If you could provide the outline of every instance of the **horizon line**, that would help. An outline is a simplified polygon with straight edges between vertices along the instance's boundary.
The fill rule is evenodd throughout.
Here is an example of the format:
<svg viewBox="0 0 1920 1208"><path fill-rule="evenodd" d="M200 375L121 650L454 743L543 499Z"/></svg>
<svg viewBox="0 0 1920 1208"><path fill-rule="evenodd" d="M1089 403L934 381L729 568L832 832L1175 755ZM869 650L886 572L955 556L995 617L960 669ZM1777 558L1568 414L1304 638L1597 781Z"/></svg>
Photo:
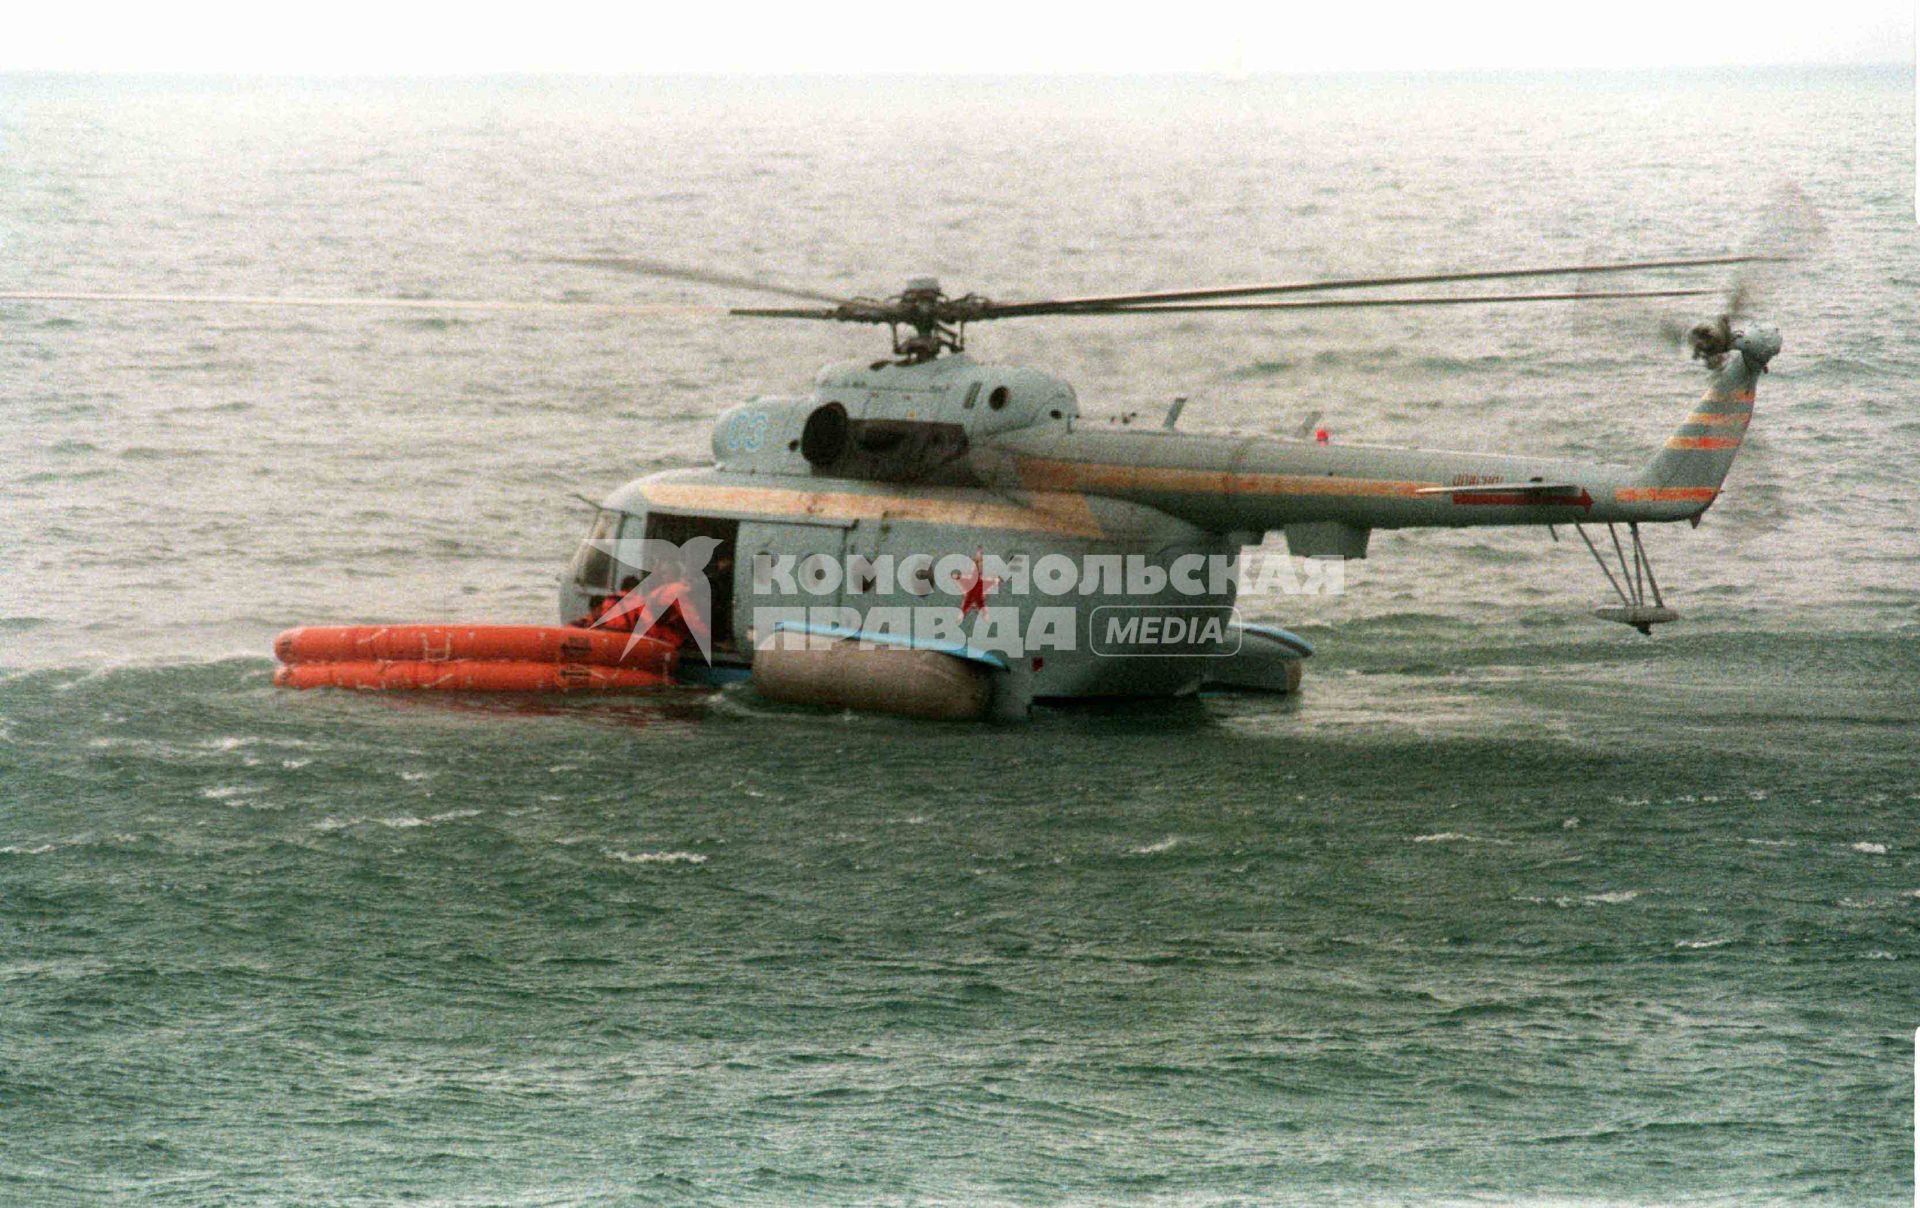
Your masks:
<svg viewBox="0 0 1920 1208"><path fill-rule="evenodd" d="M1789 70L1915 70L1915 59L1791 60L1760 63L1668 63L1636 65L1257 68L1079 69L1059 71L1021 68L994 70L943 68L887 70L832 69L663 71L644 69L506 68L427 69L406 71L351 69L282 69L0 66L0 77L141 78L221 80L417 80L530 79L641 81L784 80L919 80L946 79L1099 80L1141 79L1242 81L1332 77L1626 75L1657 73L1754 73Z"/></svg>

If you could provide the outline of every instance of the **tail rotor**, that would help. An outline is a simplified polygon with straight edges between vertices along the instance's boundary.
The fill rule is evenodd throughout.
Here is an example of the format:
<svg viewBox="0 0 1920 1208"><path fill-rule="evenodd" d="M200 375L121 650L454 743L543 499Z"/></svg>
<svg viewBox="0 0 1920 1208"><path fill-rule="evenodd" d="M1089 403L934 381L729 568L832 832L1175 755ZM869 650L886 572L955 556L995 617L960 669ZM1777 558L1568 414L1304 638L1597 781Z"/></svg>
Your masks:
<svg viewBox="0 0 1920 1208"><path fill-rule="evenodd" d="M1790 181L1784 181L1773 190L1773 196L1745 245L1746 258L1737 266L1718 313L1709 321L1689 323L1668 315L1657 320L1661 340L1688 353L1692 359L1703 361L1709 370L1718 370L1740 335L1735 322L1757 317L1779 285L1782 267L1803 261L1824 243L1826 224L1802 190Z"/></svg>

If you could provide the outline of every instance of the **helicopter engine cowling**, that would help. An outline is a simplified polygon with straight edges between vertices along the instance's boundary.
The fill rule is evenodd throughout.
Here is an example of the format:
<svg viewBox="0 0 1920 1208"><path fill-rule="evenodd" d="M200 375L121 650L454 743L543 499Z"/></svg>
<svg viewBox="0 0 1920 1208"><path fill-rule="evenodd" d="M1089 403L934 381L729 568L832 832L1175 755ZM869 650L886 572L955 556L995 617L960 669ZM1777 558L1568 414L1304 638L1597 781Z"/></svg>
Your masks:
<svg viewBox="0 0 1920 1208"><path fill-rule="evenodd" d="M722 468L730 471L933 485L978 485L978 474L968 458L973 442L963 424L915 417L853 417L842 402L790 400L759 400L730 409L716 423L713 435L714 460Z"/></svg>
<svg viewBox="0 0 1920 1208"><path fill-rule="evenodd" d="M842 403L828 402L814 409L807 418L800 441L800 452L816 475L887 482L972 483L976 480L965 459L971 445L964 427L957 424L903 419L851 419Z"/></svg>

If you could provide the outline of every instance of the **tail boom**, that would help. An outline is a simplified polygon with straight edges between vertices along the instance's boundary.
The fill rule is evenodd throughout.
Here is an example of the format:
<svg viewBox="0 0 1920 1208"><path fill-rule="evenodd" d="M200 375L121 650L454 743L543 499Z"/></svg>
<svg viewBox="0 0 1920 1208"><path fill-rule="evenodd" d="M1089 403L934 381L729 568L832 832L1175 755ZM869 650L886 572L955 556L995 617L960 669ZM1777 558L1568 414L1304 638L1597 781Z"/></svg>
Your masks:
<svg viewBox="0 0 1920 1208"><path fill-rule="evenodd" d="M1779 335L1765 329L1736 337L1731 349L1714 359L1709 390L1653 459L1641 469L1513 456L1327 444L1269 438L1192 435L1159 429L1119 431L1068 427L1016 430L975 451L982 480L1001 489L1070 492L1147 506L1211 532L1261 532L1310 526L1336 526L1347 529L1666 522L1695 519L1715 500L1751 419L1755 382L1779 347Z"/></svg>

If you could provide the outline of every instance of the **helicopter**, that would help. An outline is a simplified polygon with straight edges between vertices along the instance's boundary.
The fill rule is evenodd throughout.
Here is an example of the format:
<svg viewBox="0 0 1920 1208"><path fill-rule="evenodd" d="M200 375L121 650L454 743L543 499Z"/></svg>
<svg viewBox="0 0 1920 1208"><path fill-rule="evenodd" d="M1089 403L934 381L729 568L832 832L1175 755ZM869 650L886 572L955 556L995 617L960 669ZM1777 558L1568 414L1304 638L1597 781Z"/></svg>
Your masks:
<svg viewBox="0 0 1920 1208"><path fill-rule="evenodd" d="M1235 605L1266 536L1283 533L1288 555L1265 568L1323 576L1366 554L1373 529L1544 526L1574 530L1618 597L1595 614L1646 633L1679 617L1661 595L1640 526L1699 521L1718 496L1751 420L1756 384L1782 346L1778 330L1746 320L1744 286L1681 340L1708 380L1662 447L1640 466L1335 443L1307 430L1288 438L1183 431L1179 398L1158 425L1084 421L1071 383L1036 368L981 363L966 352L969 326L1008 319L1517 304L1719 296L1714 288L1588 289L1589 278L1707 270L1792 257L1744 254L1224 286L1002 302L977 294L949 295L934 277L914 278L892 297L847 296L746 276L619 256L554 257L554 263L769 295L805 305L725 307L728 316L888 327L891 354L825 366L803 395L757 398L721 412L712 431L712 465L663 471L630 481L596 502L593 522L558 583L562 624L601 624L608 614L637 613L636 634L661 618L652 584L675 583L681 609L700 613L699 659L681 659L677 679L710 685L745 679L772 701L932 718L1022 719L1037 702L1186 696L1203 690L1295 693L1313 645L1284 629L1241 619ZM639 311L660 307L387 299L285 299L11 292L0 299ZM1580 288L1510 293L1378 294L1408 287L1518 281L1574 281Z"/></svg>
<svg viewBox="0 0 1920 1208"><path fill-rule="evenodd" d="M1083 422L1072 385L1037 369L979 363L965 351L969 325L1006 319L1552 302L1710 295L1704 287L1379 297L1368 291L1407 286L1696 270L1786 258L1740 255L1184 289L1013 302L945 293L936 278L915 278L893 297L845 297L750 277L622 257L566 257L560 263L782 296L807 306L732 306L732 316L887 326L893 355L826 366L804 396L759 398L721 413L713 429L713 465L640 477L606 496L560 588L560 614L573 617L650 559L644 546L702 541L724 581L712 583L713 645L704 674L745 674L771 699L933 717L1022 718L1036 700L1179 696L1205 689L1294 692L1312 645L1284 629L1243 621L1234 609L1250 550L1276 530L1303 565L1365 557L1373 529L1529 525L1567 526L1583 540L1619 598L1596 615L1647 633L1679 616L1664 600L1640 533L1642 524L1698 522L1717 497L1751 418L1756 383L1782 345L1773 327L1734 327L1744 305L1737 293L1717 317L1686 330L1684 344L1709 375L1707 388L1659 450L1640 467L1329 443L1323 439L1211 435L1180 430L1180 399L1157 426Z"/></svg>

